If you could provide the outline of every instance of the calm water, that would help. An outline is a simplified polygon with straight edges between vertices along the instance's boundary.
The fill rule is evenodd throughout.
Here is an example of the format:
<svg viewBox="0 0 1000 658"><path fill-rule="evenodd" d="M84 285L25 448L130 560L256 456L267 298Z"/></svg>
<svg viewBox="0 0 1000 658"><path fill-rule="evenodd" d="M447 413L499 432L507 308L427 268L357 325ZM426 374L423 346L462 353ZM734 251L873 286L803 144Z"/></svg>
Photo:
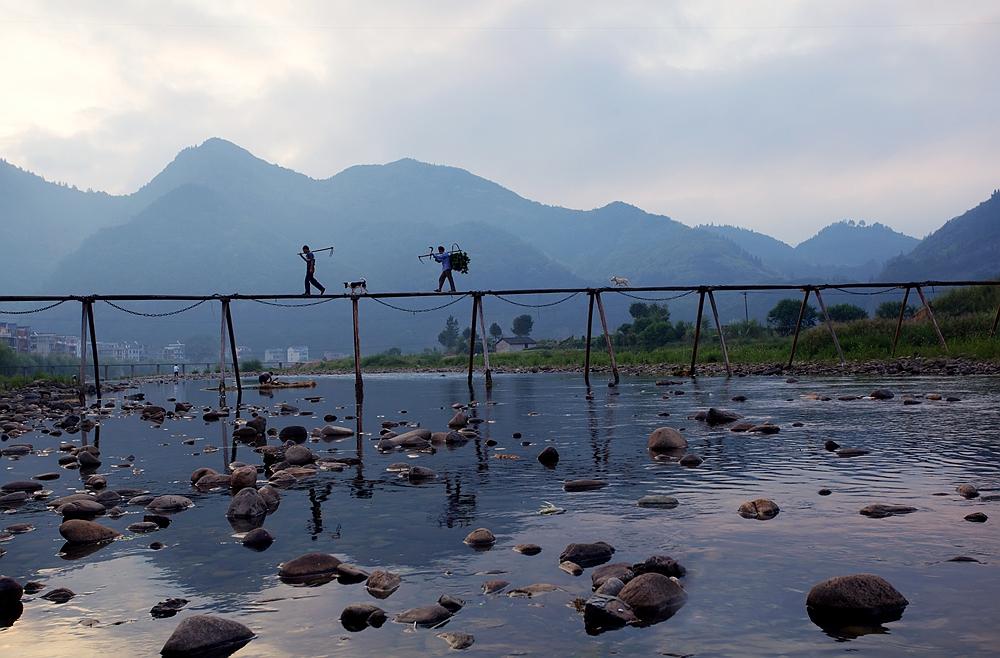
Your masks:
<svg viewBox="0 0 1000 658"><path fill-rule="evenodd" d="M157 493L183 493L197 503L156 534L134 535L124 529L144 514L133 506L124 518L102 521L126 537L78 560L62 559L57 515L34 502L0 518L0 527L28 521L38 529L5 542L0 574L74 590L78 596L64 605L32 600L15 626L0 631L0 656L154 655L185 614L210 612L238 619L259 634L238 656L443 655L450 651L436 632L392 623L358 633L345 632L337 619L345 604L371 602L393 614L452 593L467 603L443 630L472 632L477 640L467 653L485 655L843 655L997 655L1000 609L1000 502L961 499L953 490L962 482L975 483L986 497L1000 493L1000 379L924 379L876 382L896 391L896 400L837 402L837 395L867 394L877 383L853 378L810 380L789 384L778 378L707 379L659 388L650 380L626 379L616 393L600 386L590 402L579 376L497 376L491 405L478 382L482 440L409 459L403 454L380 455L364 436L363 465L318 475L282 492L281 506L265 523L277 542L262 554L244 548L225 518L229 493L200 494L189 487L189 474L200 465L222 470L231 459L259 464L259 454L229 440L233 424L174 419L155 429L134 415L104 420L98 437L109 488L138 487ZM685 564L688 602L673 618L648 628L629 628L589 637L571 601L590 592L589 570L578 579L558 570L558 555L568 542L605 540L617 547L615 561L635 562L660 552ZM830 576L874 572L891 581L911 602L901 620L887 625L888 631L845 642L829 636L809 621L803 601L810 586ZM403 420L444 430L453 402L470 399L460 376L373 376L367 378L363 428L376 434L382 420ZM381 567L403 574L403 586L381 603L358 585L288 586L277 579L277 564L308 551L328 551L367 570ZM323 414L353 415L353 378L322 378L319 387L265 397L251 390L243 402L274 409L283 401L317 412L317 417L272 416L268 426L322 425ZM660 424L682 428L704 463L694 470L651 460L644 447L648 433ZM82 489L78 472L58 468L56 452L0 461L0 483L58 469L62 478L44 484L60 495ZM782 425L777 436L749 436L687 420L689 413L715 405ZM145 386L147 399L159 405L171 397L209 407L219 400L196 382ZM480 584L499 577L517 586L546 582L565 589L530 599L480 595ZM768 496L782 507L778 518L764 522L743 519L735 513L742 500ZM413 486L384 468L401 460L435 469L437 480ZM877 520L858 515L860 507L879 502L913 505L917 513ZM474 552L461 539L476 527L489 527L499 538L492 551ZM681 504L673 510L638 509L634 501L648 493L674 494ZM175 618L152 619L149 607L172 596L191 600ZM565 479L606 478L611 486L594 492L564 493ZM356 439L308 444L317 453L356 456ZM903 406L902 393L956 395L962 401ZM845 459L823 450L825 440L872 450L868 456ZM545 445L555 445L562 458L554 472L541 467L534 458ZM15 440L53 449L61 440L34 433ZM517 543L540 544L542 553L530 558L510 550ZM562 515L538 515L545 500L568 510ZM984 525L962 520L972 510L991 515ZM975 556L982 564L944 562L955 555ZM825 402L802 398L812 391L835 398ZM135 469L111 467L133 454ZM167 546L158 552L147 547L155 540Z"/></svg>

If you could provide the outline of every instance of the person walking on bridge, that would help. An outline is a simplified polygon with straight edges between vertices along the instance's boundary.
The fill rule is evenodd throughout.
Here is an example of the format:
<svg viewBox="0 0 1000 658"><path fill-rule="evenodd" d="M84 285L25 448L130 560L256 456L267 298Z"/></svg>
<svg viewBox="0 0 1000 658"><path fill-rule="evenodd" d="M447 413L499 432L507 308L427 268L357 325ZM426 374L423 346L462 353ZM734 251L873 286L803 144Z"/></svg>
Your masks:
<svg viewBox="0 0 1000 658"><path fill-rule="evenodd" d="M315 257L308 245L303 245L302 252L298 255L306 262L305 287L304 296L311 296L311 285L315 286L319 291L320 296L325 293L325 287L320 284L315 278Z"/></svg>
<svg viewBox="0 0 1000 658"><path fill-rule="evenodd" d="M431 254L435 261L441 263L442 267L442 271L439 279L438 286L435 292L440 293L446 280L448 281L452 292L456 292L456 289L452 273L451 254L445 251L444 246L439 246L436 254Z"/></svg>

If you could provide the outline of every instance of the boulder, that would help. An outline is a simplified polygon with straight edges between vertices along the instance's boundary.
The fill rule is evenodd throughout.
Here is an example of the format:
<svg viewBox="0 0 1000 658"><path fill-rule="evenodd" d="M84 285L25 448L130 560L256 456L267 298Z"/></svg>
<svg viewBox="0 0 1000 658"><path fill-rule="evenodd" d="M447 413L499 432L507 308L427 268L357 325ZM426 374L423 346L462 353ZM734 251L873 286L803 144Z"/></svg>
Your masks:
<svg viewBox="0 0 1000 658"><path fill-rule="evenodd" d="M884 388L880 388L872 391L869 395L872 399L879 400L887 400L891 399L895 397L893 392L888 389Z"/></svg>
<svg viewBox="0 0 1000 658"><path fill-rule="evenodd" d="M682 456L679 461L680 465L691 468L696 467L703 463L704 459L698 455L689 453Z"/></svg>
<svg viewBox="0 0 1000 658"><path fill-rule="evenodd" d="M168 658L208 655L229 655L253 640L255 635L249 628L235 621L208 615L193 615L182 620L161 649L161 655Z"/></svg>
<svg viewBox="0 0 1000 658"><path fill-rule="evenodd" d="M211 468L207 467L201 467L192 472L190 479L191 483L195 484L203 477L207 475L218 475L217 471Z"/></svg>
<svg viewBox="0 0 1000 658"><path fill-rule="evenodd" d="M154 618L161 619L175 616L179 610L183 609L189 601L182 598L170 598L155 604L150 610L150 615Z"/></svg>
<svg viewBox="0 0 1000 658"><path fill-rule="evenodd" d="M593 543L570 543L559 556L560 562L569 561L574 562L585 568L596 566L609 562L615 550L611 545L605 542L597 542Z"/></svg>
<svg viewBox="0 0 1000 658"><path fill-rule="evenodd" d="M640 621L629 605L616 596L595 593L588 598L584 606L584 622L588 633L595 634L605 630L620 628Z"/></svg>
<svg viewBox="0 0 1000 658"><path fill-rule="evenodd" d="M234 495L232 498L226 514L227 518L241 518L248 519L264 517L267 513L268 509L266 502L259 492L252 488L244 488Z"/></svg>
<svg viewBox="0 0 1000 658"><path fill-rule="evenodd" d="M266 529L262 528L256 528L246 533L242 541L242 545L253 550L260 551L266 550L273 543L274 538Z"/></svg>
<svg viewBox="0 0 1000 658"><path fill-rule="evenodd" d="M679 502L675 497L664 495L652 494L641 497L637 502L637 506L645 508L659 508L670 509L678 506Z"/></svg>
<svg viewBox="0 0 1000 658"><path fill-rule="evenodd" d="M195 483L195 487L201 491L205 491L213 489L226 488L231 488L232 484L232 480L231 476L217 473L211 473L203 476Z"/></svg>
<svg viewBox="0 0 1000 658"><path fill-rule="evenodd" d="M4 493L21 492L29 493L41 490L43 487L42 483L31 481L13 481L3 484L0 488Z"/></svg>
<svg viewBox="0 0 1000 658"><path fill-rule="evenodd" d="M553 446L547 446L538 454L537 459L544 467L552 469L558 464L559 458L559 453Z"/></svg>
<svg viewBox="0 0 1000 658"><path fill-rule="evenodd" d="M309 432L304 426L296 425L291 425L281 429L278 435L281 441L293 441L296 443L303 443L309 438Z"/></svg>
<svg viewBox="0 0 1000 658"><path fill-rule="evenodd" d="M15 579L5 576L0 576L0 608L5 608L11 605L19 602L24 592L23 587Z"/></svg>
<svg viewBox="0 0 1000 658"><path fill-rule="evenodd" d="M385 611L373 605L365 604L350 604L342 612L340 618L341 623L345 629L351 632L359 632L370 626L376 628L382 627L387 617Z"/></svg>
<svg viewBox="0 0 1000 658"><path fill-rule="evenodd" d="M533 556L538 554L542 551L541 547L535 544L518 544L513 547L513 551L529 556Z"/></svg>
<svg viewBox="0 0 1000 658"><path fill-rule="evenodd" d="M624 583L630 581L635 575L630 565L623 563L612 563L597 567L592 573L592 590L598 590L608 579L615 578Z"/></svg>
<svg viewBox="0 0 1000 658"><path fill-rule="evenodd" d="M230 475L230 487L235 491L239 491L246 488L255 486L257 478L257 471L255 467L247 465L234 469Z"/></svg>
<svg viewBox="0 0 1000 658"><path fill-rule="evenodd" d="M433 470L426 467L418 466L412 466L407 472L407 478L412 483L421 482L433 479L437 477L436 473Z"/></svg>
<svg viewBox="0 0 1000 658"><path fill-rule="evenodd" d="M399 575L380 569L375 569L369 576L365 584L366 589L374 598L383 599L387 598L398 589L401 583L401 579Z"/></svg>
<svg viewBox="0 0 1000 658"><path fill-rule="evenodd" d="M279 565L279 576L283 581L295 583L308 583L332 580L337 575L337 567L341 564L341 560L332 555L325 553L314 552L302 555L294 559Z"/></svg>
<svg viewBox="0 0 1000 658"><path fill-rule="evenodd" d="M315 457L310 449L303 445L296 444L286 449L284 455L285 459L290 465L301 466L315 462Z"/></svg>
<svg viewBox="0 0 1000 658"><path fill-rule="evenodd" d="M369 574L360 568L354 565L341 562L337 568L337 573L338 581L342 584L352 584L364 582L369 578Z"/></svg>
<svg viewBox="0 0 1000 658"><path fill-rule="evenodd" d="M648 450L654 453L669 452L673 452L684 450L687 446L687 442L680 432L673 428L667 427L662 427L653 431L648 438L647 445Z"/></svg>
<svg viewBox="0 0 1000 658"><path fill-rule="evenodd" d="M106 512L106 507L96 500L92 499L89 500L79 499L68 502L55 510L66 519L92 519L97 516L102 515Z"/></svg>
<svg viewBox="0 0 1000 658"><path fill-rule="evenodd" d="M246 426L252 428L260 435L265 435L267 428L267 421L266 417L260 415L256 415L247 421Z"/></svg>
<svg viewBox="0 0 1000 658"><path fill-rule="evenodd" d="M146 509L155 512L179 512L190 508L194 506L193 501L186 497L178 495L164 495L157 496L148 502Z"/></svg>
<svg viewBox="0 0 1000 658"><path fill-rule="evenodd" d="M712 407L708 409L705 415L705 422L711 426L723 425L735 422L741 418L741 415L731 411Z"/></svg>
<svg viewBox="0 0 1000 658"><path fill-rule="evenodd" d="M479 528L469 533L464 540L464 543L474 548L487 548L493 546L496 540L495 535L489 530L485 528Z"/></svg>
<svg viewBox="0 0 1000 658"><path fill-rule="evenodd" d="M780 509L774 501L762 498L751 501L747 501L741 504L738 510L739 515L748 519L767 520L772 519L778 515Z"/></svg>
<svg viewBox="0 0 1000 658"><path fill-rule="evenodd" d="M624 586L618 596L623 601L629 606L637 617L645 622L661 621L670 617L685 603L687 597L686 593L677 580L658 573L646 573L635 577Z"/></svg>
<svg viewBox="0 0 1000 658"><path fill-rule="evenodd" d="M858 512L862 515L872 518L884 518L896 515L908 514L917 511L917 508L902 505L880 504L872 504L863 508Z"/></svg>
<svg viewBox="0 0 1000 658"><path fill-rule="evenodd" d="M453 613L456 613L464 607L465 603L463 599L446 594L439 597L438 604L444 607Z"/></svg>
<svg viewBox="0 0 1000 658"><path fill-rule="evenodd" d="M870 451L866 449L856 448L841 448L836 450L836 454L840 457L854 457L866 455L870 453Z"/></svg>
<svg viewBox="0 0 1000 658"><path fill-rule="evenodd" d="M482 584L482 590L483 594L490 594L499 592L506 588L510 584L509 581L498 579L486 581Z"/></svg>
<svg viewBox="0 0 1000 658"><path fill-rule="evenodd" d="M581 566L574 562L570 561L564 561L559 564L559 569L573 576L578 576L582 574L584 570Z"/></svg>
<svg viewBox="0 0 1000 658"><path fill-rule="evenodd" d="M856 574L835 577L819 583L812 587L807 596L806 602L808 615L814 622L823 627L871 623L881 623L900 619L905 608L908 604L908 600L886 580L876 575L868 574Z"/></svg>
<svg viewBox="0 0 1000 658"><path fill-rule="evenodd" d="M970 484L961 484L956 488L956 492L964 498L969 499L973 499L980 496L978 489L974 486Z"/></svg>
<svg viewBox="0 0 1000 658"><path fill-rule="evenodd" d="M69 544L93 544L112 540L121 535L117 531L92 521L77 519L72 519L63 522L59 527L59 533Z"/></svg>
<svg viewBox="0 0 1000 658"><path fill-rule="evenodd" d="M463 650L473 645L475 640L473 635L462 632L449 632L438 633L435 637L442 639L448 644L450 649L455 650Z"/></svg>
<svg viewBox="0 0 1000 658"><path fill-rule="evenodd" d="M619 594L625 583L621 580L617 578L607 578L595 591L595 593L611 596L616 596Z"/></svg>
<svg viewBox="0 0 1000 658"><path fill-rule="evenodd" d="M436 626L446 620L453 616L452 612L439 604L433 604L431 605L408 609L396 616L395 621L399 623L409 624L413 624L424 627L431 627Z"/></svg>
<svg viewBox="0 0 1000 658"><path fill-rule="evenodd" d="M333 437L341 438L353 436L355 431L348 428L328 424L319 429L319 433L323 436L328 438Z"/></svg>
<svg viewBox="0 0 1000 658"><path fill-rule="evenodd" d="M984 523L988 520L988 516L982 512L975 512L964 516L964 520L971 522L980 523Z"/></svg>
<svg viewBox="0 0 1000 658"><path fill-rule="evenodd" d="M590 479L579 479L564 482L564 491L569 492L579 492L597 490L607 486L608 482L602 480Z"/></svg>
<svg viewBox="0 0 1000 658"><path fill-rule="evenodd" d="M763 423L761 424L755 425L748 430L748 432L768 435L775 434L780 432L780 427L771 423Z"/></svg>
<svg viewBox="0 0 1000 658"><path fill-rule="evenodd" d="M466 415L459 409L454 415L448 422L448 427L454 429L458 429L464 427L468 424L468 419Z"/></svg>
<svg viewBox="0 0 1000 658"><path fill-rule="evenodd" d="M636 563L631 566L631 570L637 575L645 573L658 573L664 576L682 578L686 573L686 569L679 563L671 557L663 555L652 555L642 562Z"/></svg>
<svg viewBox="0 0 1000 658"><path fill-rule="evenodd" d="M261 487L258 491L266 504L268 513L272 513L277 510L280 504L280 492L273 486L269 484Z"/></svg>

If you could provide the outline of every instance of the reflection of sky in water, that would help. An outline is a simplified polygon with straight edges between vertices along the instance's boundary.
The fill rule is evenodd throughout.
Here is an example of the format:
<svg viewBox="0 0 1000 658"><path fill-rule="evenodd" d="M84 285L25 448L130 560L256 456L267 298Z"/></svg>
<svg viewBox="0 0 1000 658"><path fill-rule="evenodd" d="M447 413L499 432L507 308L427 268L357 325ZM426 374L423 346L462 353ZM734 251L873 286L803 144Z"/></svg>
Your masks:
<svg viewBox="0 0 1000 658"><path fill-rule="evenodd" d="M69 587L79 595L65 606L31 600L17 625L0 633L2 655L153 655L185 613L213 611L243 621L260 635L239 656L449 653L435 632L394 625L348 634L336 620L345 604L372 602L392 613L453 593L468 603L446 628L475 634L474 653L576 654L831 655L855 648L865 655L990 655L1000 638L993 624L998 612L1000 538L993 527L1000 502L962 501L953 491L958 482L975 482L985 494L1000 493L997 439L1000 421L996 378L882 380L898 393L894 401L813 402L800 397L812 390L830 396L867 393L876 384L847 378L785 383L781 378L705 379L661 388L646 380L626 380L617 395L601 385L590 403L578 376L497 376L493 406L480 405L481 433L500 442L495 449L478 442L410 460L403 454L379 455L365 442L364 465L321 475L283 492L281 507L265 524L277 541L263 554L242 548L224 517L229 495L192 492L187 476L200 465L221 469L230 460L260 461L249 447L228 442L231 425L175 420L156 430L133 416L105 422L100 433L103 467L112 487L143 487L158 493L184 493L197 503L164 530L116 542L79 561L62 560L56 515L33 506L3 517L4 525L31 521L39 530L6 542L0 570L21 580L42 580L48 588ZM675 617L656 626L588 637L570 601L589 592L589 572L576 579L556 569L558 554L567 542L605 540L618 547L615 561L636 562L653 553L669 553L687 566L688 603ZM902 620L888 625L889 632L839 644L808 621L803 602L810 585L833 575L874 571L890 580L911 602ZM469 398L463 377L414 375L366 377L365 431L376 433L383 419L410 420L440 430L451 414L450 403ZM382 603L368 596L362 585L287 586L276 579L276 564L312 550L329 551L368 570L381 566L403 574L403 587ZM352 377L330 377L316 389L284 391L269 399L248 391L246 402L271 408L283 401L341 417L354 413ZM707 460L694 470L649 460L644 448L647 432L663 423L684 429L692 450ZM711 405L732 408L755 420L772 420L783 427L777 436L746 436L687 420L688 414ZM550 581L566 590L530 600L480 596L481 581L499 576L518 585ZM3 482L55 469L56 454L1 461ZM772 522L746 521L734 513L741 501L758 496L773 498L783 510ZM154 404L172 395L208 406L217 396L186 382L146 390ZM424 464L438 472L438 480L414 487L384 470L396 461ZM858 508L873 502L905 503L920 508L909 516L875 520L859 516ZM476 554L460 542L470 528L489 526L499 537L494 550ZM192 600L175 619L152 620L148 608L171 596ZM576 477L604 477L612 485L597 492L565 494L561 482ZM642 510L633 501L653 492L677 496L681 505L674 510ZM963 402L902 406L899 393L957 394ZM870 456L844 460L822 449L825 440L873 450ZM309 444L320 454L356 456L355 439ZM533 458L544 445L556 445L562 457L556 471L546 471ZM47 484L60 496L79 486L78 473L63 470L61 479ZM271 426L322 424L320 418L271 417ZM544 547L536 558L519 555L509 548L527 541ZM993 516L987 524L966 523L961 517L977 509ZM131 507L129 516L103 522L120 530L142 516ZM569 510L561 516L538 516L543 500ZM943 563L958 554L976 556L986 564ZM41 449L56 441L38 434L23 439ZM139 472L111 467L132 454ZM101 620L95 628L78 625L83 617ZM168 545L159 552L147 548L153 540ZM748 396L746 404L728 401L737 393ZM495 459L494 454L519 455L521 460ZM826 498L815 494L822 486L835 492ZM323 395L316 405L302 398Z"/></svg>

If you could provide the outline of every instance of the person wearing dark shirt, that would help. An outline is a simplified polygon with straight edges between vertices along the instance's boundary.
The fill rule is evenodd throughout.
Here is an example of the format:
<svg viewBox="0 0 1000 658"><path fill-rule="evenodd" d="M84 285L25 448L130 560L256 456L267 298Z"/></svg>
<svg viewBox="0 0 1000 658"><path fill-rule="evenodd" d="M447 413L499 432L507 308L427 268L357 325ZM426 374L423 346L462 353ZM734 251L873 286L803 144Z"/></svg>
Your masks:
<svg viewBox="0 0 1000 658"><path fill-rule="evenodd" d="M325 287L320 284L315 278L315 257L307 245L303 245L302 252L298 255L306 262L305 287L304 295L311 296L311 285L316 287L321 295L325 293Z"/></svg>
<svg viewBox="0 0 1000 658"><path fill-rule="evenodd" d="M448 281L452 292L456 292L456 289L452 273L451 258L451 254L446 252L443 246L438 246L438 254L432 254L433 259L442 264L442 270L436 291L440 293L446 280Z"/></svg>

